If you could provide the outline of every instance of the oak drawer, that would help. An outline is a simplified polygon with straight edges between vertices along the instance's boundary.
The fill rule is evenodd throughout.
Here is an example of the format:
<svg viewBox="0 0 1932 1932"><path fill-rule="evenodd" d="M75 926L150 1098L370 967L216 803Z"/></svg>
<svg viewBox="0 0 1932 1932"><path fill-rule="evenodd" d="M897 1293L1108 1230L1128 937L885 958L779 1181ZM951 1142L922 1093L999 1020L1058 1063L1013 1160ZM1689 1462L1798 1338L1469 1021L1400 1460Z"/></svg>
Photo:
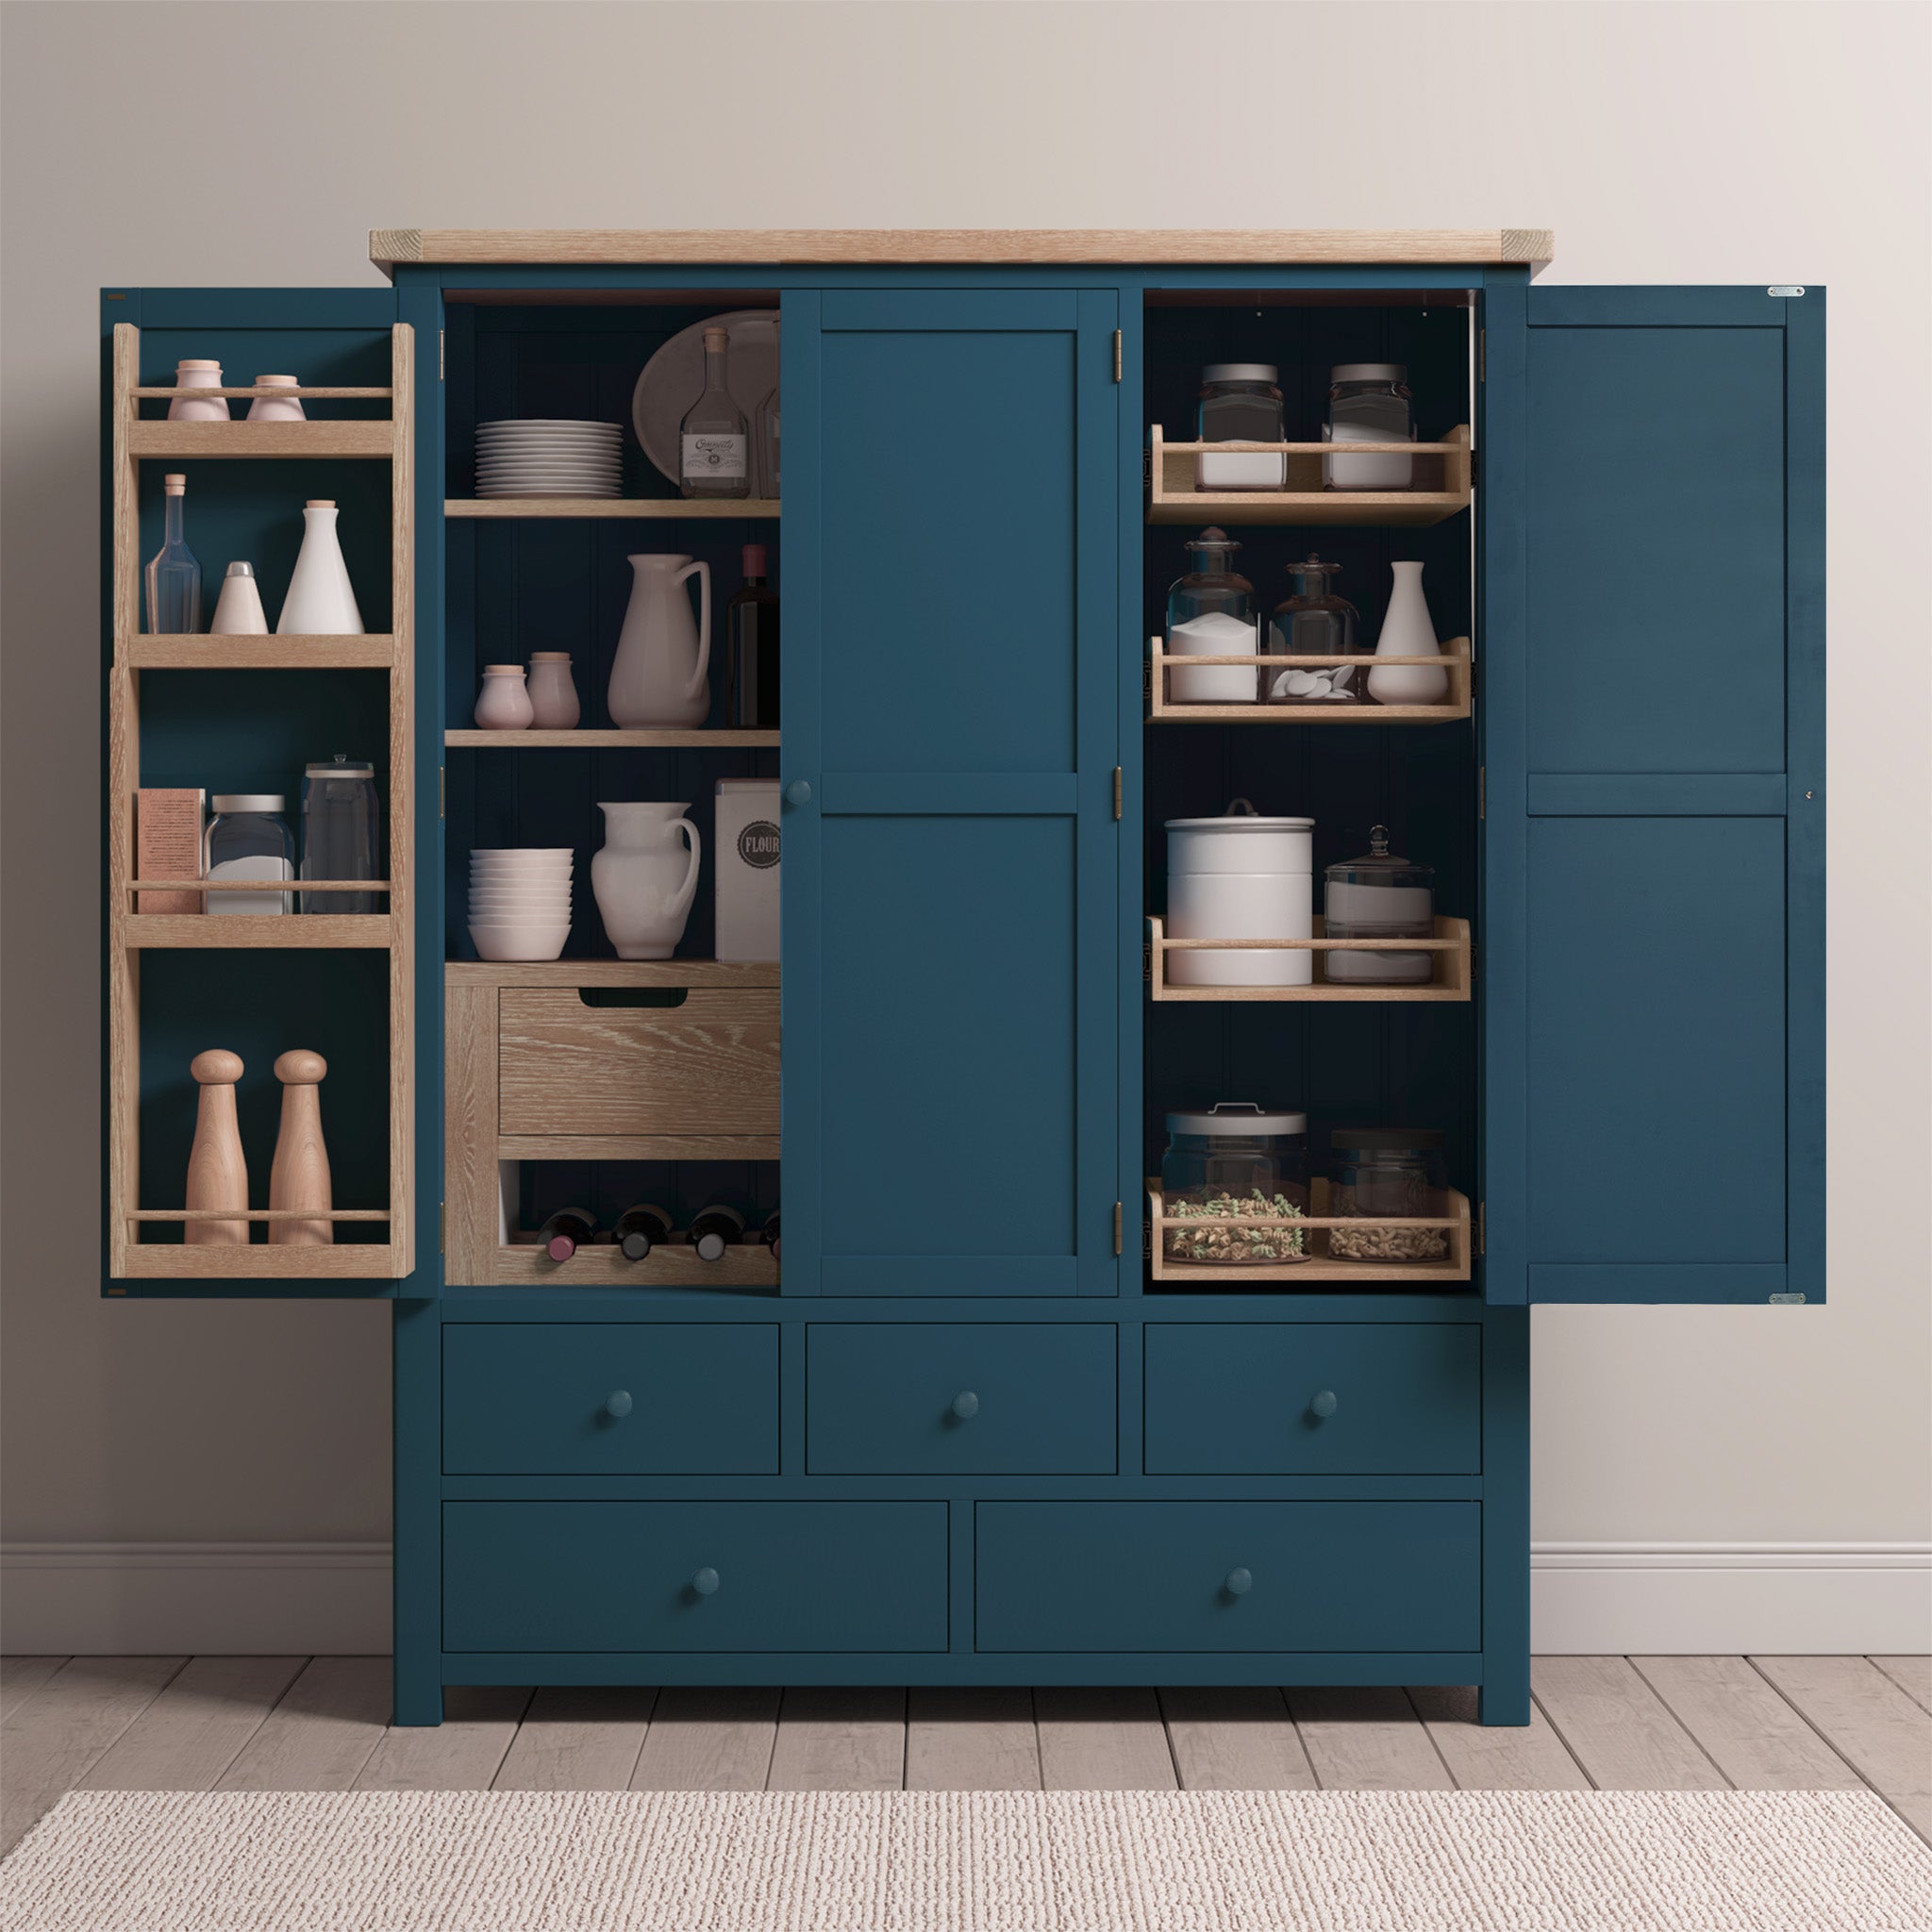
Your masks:
<svg viewBox="0 0 1932 1932"><path fill-rule="evenodd" d="M686 989L678 1005L589 1006L575 990L504 988L499 1000L499 1130L506 1135L618 1136L703 1134L776 1135L779 1131L780 991L774 988Z"/></svg>
<svg viewBox="0 0 1932 1932"><path fill-rule="evenodd" d="M1476 1474L1481 1468L1480 1326L1465 1323L1161 1324L1145 1327L1144 1465L1148 1473L1190 1474Z"/></svg>
<svg viewBox="0 0 1932 1932"><path fill-rule="evenodd" d="M941 1502L478 1502L443 1505L443 1641L449 1651L936 1652L947 1646L947 1506Z"/></svg>
<svg viewBox="0 0 1932 1932"><path fill-rule="evenodd" d="M443 1468L450 1474L765 1474L778 1471L778 1329L774 1324L449 1324L443 1329Z"/></svg>
<svg viewBox="0 0 1932 1932"><path fill-rule="evenodd" d="M983 1652L1474 1651L1480 1647L1478 1503L1339 1502L1273 1503L1185 1502L1013 1503L976 1505L976 1648Z"/></svg>
<svg viewBox="0 0 1932 1932"><path fill-rule="evenodd" d="M1111 1324L813 1324L808 1341L808 1466L813 1474L1112 1474L1116 1468L1116 1329Z"/></svg>

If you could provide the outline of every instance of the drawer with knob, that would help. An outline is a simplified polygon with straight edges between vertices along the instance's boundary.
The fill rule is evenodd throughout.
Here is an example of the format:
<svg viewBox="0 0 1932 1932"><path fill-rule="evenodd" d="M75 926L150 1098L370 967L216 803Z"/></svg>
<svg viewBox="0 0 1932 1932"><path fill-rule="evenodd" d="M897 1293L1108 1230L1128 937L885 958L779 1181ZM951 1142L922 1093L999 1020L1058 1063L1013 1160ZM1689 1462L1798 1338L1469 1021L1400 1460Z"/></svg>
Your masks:
<svg viewBox="0 0 1932 1932"><path fill-rule="evenodd" d="M779 1331L775 1324L464 1324L443 1328L443 1469L451 1474L773 1474L779 1469Z"/></svg>
<svg viewBox="0 0 1932 1932"><path fill-rule="evenodd" d="M1457 1652L1480 1648L1480 1506L1473 1502L982 1502L975 1508L975 1648L981 1652Z"/></svg>
<svg viewBox="0 0 1932 1932"><path fill-rule="evenodd" d="M450 1652L939 1652L947 1647L947 1505L941 1503L700 1501L640 1502L447 1502L443 1507L443 1644Z"/></svg>
<svg viewBox="0 0 1932 1932"><path fill-rule="evenodd" d="M1476 1474L1481 1469L1481 1329L1467 1323L1158 1324L1146 1325L1144 1469L1163 1474Z"/></svg>
<svg viewBox="0 0 1932 1932"><path fill-rule="evenodd" d="M808 1468L815 1474L1098 1474L1116 1471L1116 1330L1112 1324L812 1324L808 1340L807 1416Z"/></svg>

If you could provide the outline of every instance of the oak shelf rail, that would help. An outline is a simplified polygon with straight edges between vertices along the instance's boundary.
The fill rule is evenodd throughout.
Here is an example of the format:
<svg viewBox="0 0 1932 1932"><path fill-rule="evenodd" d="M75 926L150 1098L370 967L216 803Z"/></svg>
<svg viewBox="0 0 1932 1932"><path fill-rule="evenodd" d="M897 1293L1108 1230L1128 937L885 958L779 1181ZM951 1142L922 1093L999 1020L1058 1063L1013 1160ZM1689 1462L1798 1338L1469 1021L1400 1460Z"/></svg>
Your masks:
<svg viewBox="0 0 1932 1932"><path fill-rule="evenodd" d="M145 633L115 639L116 666L131 669L239 670L243 669L392 669L396 662L396 639L391 634L163 634Z"/></svg>
<svg viewBox="0 0 1932 1932"><path fill-rule="evenodd" d="M311 1221L386 1223L393 1219L390 1209L361 1209L316 1208L249 1210L196 1208L192 1209L129 1209L121 1217L128 1222L175 1224L192 1221L266 1223Z"/></svg>
<svg viewBox="0 0 1932 1932"><path fill-rule="evenodd" d="M1152 425L1148 435L1149 524L1208 523L1247 525L1358 526L1434 525L1467 508L1473 496L1470 428L1459 424L1438 442L1348 442L1167 441L1160 425ZM1405 454L1416 459L1416 474L1439 487L1392 491L1327 490L1323 487L1323 458L1334 456L1369 456ZM1286 487L1281 490L1204 491L1197 487L1198 458L1207 453L1277 453L1285 458Z"/></svg>
<svg viewBox="0 0 1932 1932"><path fill-rule="evenodd" d="M1148 917L1148 974L1151 999L1159 1002L1236 1002L1420 1003L1466 1002L1472 997L1474 957L1468 920L1436 916L1432 938L1375 940L1327 938L1321 914L1312 920L1313 937L1296 940L1190 940L1166 937L1162 917ZM1168 956L1174 952L1236 950L1431 953L1432 979L1424 983L1331 983L1320 980L1301 986L1178 986L1168 979Z"/></svg>
<svg viewBox="0 0 1932 1932"><path fill-rule="evenodd" d="M776 729L639 727L635 728L575 728L565 729L491 730L475 728L446 729L443 740L447 748L480 749L584 749L715 748L725 749L777 748L781 739Z"/></svg>
<svg viewBox="0 0 1932 1932"><path fill-rule="evenodd" d="M1445 641L1441 654L1430 656L1228 654L1206 656L1170 656L1161 636L1150 636L1145 686L1148 723L1341 724L1436 724L1467 719L1472 713L1474 675L1470 639L1461 636ZM1448 671L1448 693L1440 703L1394 705L1367 702L1256 700L1242 703L1177 701L1169 694L1168 675L1176 669L1218 665L1252 665L1261 667L1288 670L1354 665L1366 675L1379 666L1439 666Z"/></svg>
<svg viewBox="0 0 1932 1932"><path fill-rule="evenodd" d="M579 1247L568 1262L554 1262L533 1234L496 1247L492 1279L495 1285L535 1284L556 1289L581 1287L631 1287L641 1289L757 1289L775 1292L779 1286L779 1264L768 1247L758 1243L732 1244L717 1261L705 1261L691 1245L675 1236L671 1243L657 1245L641 1261L629 1261L615 1243L597 1242Z"/></svg>
<svg viewBox="0 0 1932 1932"><path fill-rule="evenodd" d="M558 519L775 520L781 515L777 499L658 499L528 496L486 498L458 497L445 499L444 515L450 518L492 519Z"/></svg>
<svg viewBox="0 0 1932 1932"><path fill-rule="evenodd" d="M391 458L398 442L397 425L391 419L325 418L293 422L133 420L127 426L127 453L136 459L190 461L203 459L281 458Z"/></svg>

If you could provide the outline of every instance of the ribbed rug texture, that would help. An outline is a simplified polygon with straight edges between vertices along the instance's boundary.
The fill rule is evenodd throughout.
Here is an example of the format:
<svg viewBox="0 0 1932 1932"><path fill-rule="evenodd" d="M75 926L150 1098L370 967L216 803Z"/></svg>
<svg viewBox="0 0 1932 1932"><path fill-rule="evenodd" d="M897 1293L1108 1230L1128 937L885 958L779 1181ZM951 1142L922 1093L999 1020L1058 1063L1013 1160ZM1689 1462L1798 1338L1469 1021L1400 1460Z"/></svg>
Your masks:
<svg viewBox="0 0 1932 1932"><path fill-rule="evenodd" d="M1050 1793L70 1793L0 1868L0 1923L12 1932L1924 1932L1932 1924L1932 1855L1873 1794L1842 1792L1113 1792Z"/></svg>

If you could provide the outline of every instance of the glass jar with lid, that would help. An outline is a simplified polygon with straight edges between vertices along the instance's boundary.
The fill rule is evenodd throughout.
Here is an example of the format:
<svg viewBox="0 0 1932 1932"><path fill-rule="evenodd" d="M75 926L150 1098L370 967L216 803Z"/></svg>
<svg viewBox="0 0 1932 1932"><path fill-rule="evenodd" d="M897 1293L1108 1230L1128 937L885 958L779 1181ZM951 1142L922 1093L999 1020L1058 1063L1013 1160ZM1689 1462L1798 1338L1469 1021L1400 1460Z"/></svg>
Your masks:
<svg viewBox="0 0 1932 1932"><path fill-rule="evenodd" d="M213 815L204 836L204 877L208 880L289 880L294 876L294 843L285 817L286 798L280 794L215 794L211 800ZM288 891L227 891L203 893L204 911L218 914L281 914L293 912L293 894Z"/></svg>
<svg viewBox="0 0 1932 1932"><path fill-rule="evenodd" d="M1262 648L1270 656L1336 656L1357 653L1357 608L1328 587L1341 567L1311 553L1307 559L1288 565L1294 590L1274 609ZM1359 666L1293 667L1279 671L1260 666L1260 698L1267 703L1357 703L1361 701Z"/></svg>
<svg viewBox="0 0 1932 1932"><path fill-rule="evenodd" d="M301 876L305 879L338 881L378 878L379 813L373 765L338 755L332 760L307 765L302 792L303 841ZM300 907L304 914L371 914L378 909L375 892L303 892Z"/></svg>
<svg viewBox="0 0 1932 1932"><path fill-rule="evenodd" d="M1326 867L1324 875L1324 933L1329 939L1394 940L1433 936L1433 868L1415 864L1389 851L1389 828L1380 824L1371 827L1371 852ZM1433 968L1431 952L1325 950L1324 956L1325 979L1335 984L1421 984L1431 980Z"/></svg>
<svg viewBox="0 0 1932 1932"><path fill-rule="evenodd" d="M1328 1204L1329 1216L1340 1219L1448 1218L1449 1197L1441 1130L1413 1128L1335 1129L1329 1135L1334 1163ZM1408 1262L1446 1259L1451 1250L1449 1228L1366 1227L1332 1227L1328 1232L1329 1257L1340 1261Z"/></svg>
<svg viewBox="0 0 1932 1932"><path fill-rule="evenodd" d="M1406 383L1406 366L1389 363L1357 363L1333 366L1323 441L1337 444L1351 442L1407 442L1415 441L1412 396ZM1412 487L1414 458L1401 453L1327 455L1323 458L1324 489L1341 491L1404 491Z"/></svg>
<svg viewBox="0 0 1932 1932"><path fill-rule="evenodd" d="M1183 545L1190 558L1189 571L1170 587L1167 605L1166 649L1171 657L1258 655L1252 584L1234 570L1234 555L1242 546L1215 525ZM1257 665L1191 665L1169 672L1169 700L1177 703L1254 703L1257 694Z"/></svg>
<svg viewBox="0 0 1932 1932"><path fill-rule="evenodd" d="M1283 442L1283 398L1276 365L1229 362L1205 366L1197 408L1197 440L1203 442L1234 441ZM1201 491L1280 491L1286 488L1286 453L1238 452L1203 452L1197 458L1197 487Z"/></svg>
<svg viewBox="0 0 1932 1932"><path fill-rule="evenodd" d="M1221 1103L1205 1109L1170 1112L1165 1118L1169 1142L1161 1165L1165 1259L1218 1265L1278 1265L1307 1258L1307 1232L1283 1224L1307 1212L1307 1114L1262 1108L1254 1103Z"/></svg>

